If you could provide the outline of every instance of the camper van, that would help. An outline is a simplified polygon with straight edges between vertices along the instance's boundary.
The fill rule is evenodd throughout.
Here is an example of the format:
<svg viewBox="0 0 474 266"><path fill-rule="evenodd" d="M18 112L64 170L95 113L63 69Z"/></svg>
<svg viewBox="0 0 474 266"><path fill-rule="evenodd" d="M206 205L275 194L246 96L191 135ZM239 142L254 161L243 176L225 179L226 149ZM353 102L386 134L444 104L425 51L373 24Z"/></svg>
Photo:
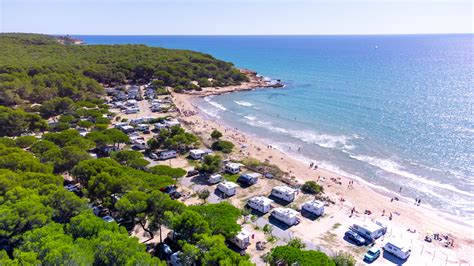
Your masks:
<svg viewBox="0 0 474 266"><path fill-rule="evenodd" d="M194 160L198 160L200 159L206 155L207 155L213 152L210 150L192 149L194 150L190 150L189 154L191 158L196 159Z"/></svg>
<svg viewBox="0 0 474 266"><path fill-rule="evenodd" d="M236 236L229 240L231 242L241 249L244 250L250 245L250 235L248 231L242 230Z"/></svg>
<svg viewBox="0 0 474 266"><path fill-rule="evenodd" d="M385 234L386 230L385 228L379 225L372 222L367 222L363 223L353 224L351 228L354 231L371 242Z"/></svg>
<svg viewBox="0 0 474 266"><path fill-rule="evenodd" d="M273 200L263 196L258 196L250 199L249 200L247 203L248 206L253 209L262 213L268 213L271 209L272 206L271 205L273 202Z"/></svg>
<svg viewBox="0 0 474 266"><path fill-rule="evenodd" d="M149 129L149 125L147 124L138 124L137 126L137 130L142 131L150 130Z"/></svg>
<svg viewBox="0 0 474 266"><path fill-rule="evenodd" d="M165 120L164 123L166 127L180 126L180 122L179 121L175 119L170 119L172 120Z"/></svg>
<svg viewBox="0 0 474 266"><path fill-rule="evenodd" d="M403 260L405 260L410 256L411 250L411 249L408 244L402 242L401 240L397 239L391 239L385 244L384 249L385 251Z"/></svg>
<svg viewBox="0 0 474 266"><path fill-rule="evenodd" d="M127 108L125 111L125 114L132 114L139 113L140 109L135 107L129 107L131 108Z"/></svg>
<svg viewBox="0 0 474 266"><path fill-rule="evenodd" d="M295 189L291 188L287 186L276 186L272 189L271 194L271 195L275 197L288 202L292 202L295 198L298 191Z"/></svg>
<svg viewBox="0 0 474 266"><path fill-rule="evenodd" d="M302 210L313 214L317 216L321 216L324 212L324 203L320 201L315 200L313 201L309 201L304 203L301 207Z"/></svg>
<svg viewBox="0 0 474 266"><path fill-rule="evenodd" d="M236 174L240 172L240 168L241 164L237 163L226 163L224 167L225 172L232 174Z"/></svg>
<svg viewBox="0 0 474 266"><path fill-rule="evenodd" d="M258 173L245 173L247 174L243 174L238 178L237 182L244 184L249 186L257 183L259 178L261 175Z"/></svg>
<svg viewBox="0 0 474 266"><path fill-rule="evenodd" d="M221 182L223 183L219 183L219 186L218 184L217 189L223 193L224 195L228 196L232 196L236 194L236 188L239 186L235 183L231 182Z"/></svg>
<svg viewBox="0 0 474 266"><path fill-rule="evenodd" d="M298 224L300 221L298 217L297 216L298 212L292 209L288 208L285 208L280 207L276 208L272 211L271 216L272 217L290 226Z"/></svg>
<svg viewBox="0 0 474 266"><path fill-rule="evenodd" d="M208 180L208 183L211 184L216 184L222 181L222 175L218 174L213 174L215 175L211 175Z"/></svg>
<svg viewBox="0 0 474 266"><path fill-rule="evenodd" d="M177 152L174 150L164 150L166 151L162 151L158 154L158 158L161 160L166 160L171 158L175 158L177 156Z"/></svg>

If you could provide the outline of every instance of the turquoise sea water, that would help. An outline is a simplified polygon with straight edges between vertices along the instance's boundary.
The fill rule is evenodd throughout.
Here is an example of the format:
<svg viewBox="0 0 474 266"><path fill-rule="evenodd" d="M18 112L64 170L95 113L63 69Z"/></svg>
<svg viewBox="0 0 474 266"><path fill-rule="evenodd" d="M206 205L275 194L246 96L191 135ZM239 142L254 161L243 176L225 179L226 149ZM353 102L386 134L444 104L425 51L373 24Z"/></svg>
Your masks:
<svg viewBox="0 0 474 266"><path fill-rule="evenodd" d="M217 58L233 62L239 67L248 68L270 77L280 79L287 85L281 89L266 89L205 98L197 102L200 109L209 117L253 135L300 159L367 182L382 189L398 193L402 186L401 197L421 198L423 203L471 221L474 217L474 71L474 35L402 35L396 36L152 36L78 36L90 44L113 44L136 43L173 48L194 50L212 54Z"/></svg>

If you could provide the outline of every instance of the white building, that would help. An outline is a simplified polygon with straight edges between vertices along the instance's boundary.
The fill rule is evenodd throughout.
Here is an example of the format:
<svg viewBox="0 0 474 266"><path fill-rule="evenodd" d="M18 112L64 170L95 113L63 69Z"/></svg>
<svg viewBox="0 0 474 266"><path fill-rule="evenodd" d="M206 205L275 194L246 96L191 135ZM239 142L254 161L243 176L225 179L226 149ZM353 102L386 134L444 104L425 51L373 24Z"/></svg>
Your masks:
<svg viewBox="0 0 474 266"><path fill-rule="evenodd" d="M216 184L222 181L222 175L218 174L214 174L209 177L208 182L210 184Z"/></svg>
<svg viewBox="0 0 474 266"><path fill-rule="evenodd" d="M387 242L384 247L384 250L403 260L407 259L410 256L411 252L411 248L409 244L404 241L400 239L397 239L393 238L388 241Z"/></svg>
<svg viewBox="0 0 474 266"><path fill-rule="evenodd" d="M243 250L245 250L250 244L250 233L245 230L241 230L236 236L229 240L233 243L238 247Z"/></svg>
<svg viewBox="0 0 474 266"><path fill-rule="evenodd" d="M294 225L300 222L297 216L298 212L292 209L288 208L278 207L273 210L271 214L272 217L290 226Z"/></svg>
<svg viewBox="0 0 474 266"><path fill-rule="evenodd" d="M167 150L159 152L158 157L160 160L164 160L177 157L177 152L174 150Z"/></svg>
<svg viewBox="0 0 474 266"><path fill-rule="evenodd" d="M287 186L276 186L272 189L271 194L275 197L281 199L288 202L292 202L295 198L298 191L298 190L291 188Z"/></svg>
<svg viewBox="0 0 474 266"><path fill-rule="evenodd" d="M232 174L236 174L240 172L240 170L241 164L237 163L226 163L224 167L225 172Z"/></svg>
<svg viewBox="0 0 474 266"><path fill-rule="evenodd" d="M268 213L271 209L272 206L271 206L274 201L266 197L262 196L258 196L250 199L249 200L247 203L248 206L253 209L262 213Z"/></svg>
<svg viewBox="0 0 474 266"><path fill-rule="evenodd" d="M221 182L223 183L219 183L219 186L218 184L217 189L227 196L232 196L236 194L236 190L238 186L236 183L230 182Z"/></svg>
<svg viewBox="0 0 474 266"><path fill-rule="evenodd" d="M321 216L324 212L324 203L320 201L315 200L313 201L308 201L303 204L302 203L301 209L308 212L313 214L317 216Z"/></svg>

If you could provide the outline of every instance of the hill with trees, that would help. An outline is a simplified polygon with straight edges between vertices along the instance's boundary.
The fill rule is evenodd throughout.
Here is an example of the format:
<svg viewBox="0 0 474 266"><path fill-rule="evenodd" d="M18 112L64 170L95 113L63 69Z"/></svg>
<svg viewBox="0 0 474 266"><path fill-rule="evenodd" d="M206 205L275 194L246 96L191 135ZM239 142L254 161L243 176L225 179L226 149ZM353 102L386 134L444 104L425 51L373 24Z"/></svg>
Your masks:
<svg viewBox="0 0 474 266"><path fill-rule="evenodd" d="M128 82L139 83L147 83L153 80L154 87L170 86L179 91L196 89L206 86L223 86L239 84L248 78L230 63L215 59L210 55L191 51L167 49L142 45L64 45L56 37L45 35L34 34L2 33L0 37L0 104L8 106L25 103L42 103L57 97L62 98L66 97L75 101L93 99L104 91L99 84L112 85L120 85Z"/></svg>

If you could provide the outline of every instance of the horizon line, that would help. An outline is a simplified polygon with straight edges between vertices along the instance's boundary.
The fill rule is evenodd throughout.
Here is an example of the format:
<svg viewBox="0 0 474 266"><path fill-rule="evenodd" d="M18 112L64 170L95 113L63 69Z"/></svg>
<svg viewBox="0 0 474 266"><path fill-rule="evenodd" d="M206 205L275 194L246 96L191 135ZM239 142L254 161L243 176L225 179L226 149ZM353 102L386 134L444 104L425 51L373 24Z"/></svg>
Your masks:
<svg viewBox="0 0 474 266"><path fill-rule="evenodd" d="M392 36L415 35L474 35L474 32L454 32L424 33L364 33L336 34L338 33L332 34L97 34L75 33L48 33L26 32L3 32L2 30L1 34L15 33L32 34L39 34L55 36L67 35L74 36L197 36L209 37L216 36L257 36L296 36Z"/></svg>

